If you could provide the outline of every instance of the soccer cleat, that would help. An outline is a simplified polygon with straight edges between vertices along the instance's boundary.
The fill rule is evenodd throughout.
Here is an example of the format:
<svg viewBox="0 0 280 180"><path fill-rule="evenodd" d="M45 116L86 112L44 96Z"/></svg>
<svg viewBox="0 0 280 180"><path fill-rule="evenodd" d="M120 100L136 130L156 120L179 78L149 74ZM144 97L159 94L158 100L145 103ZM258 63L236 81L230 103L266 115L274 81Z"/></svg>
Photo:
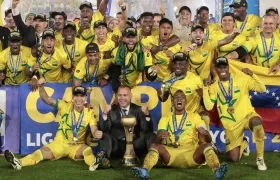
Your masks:
<svg viewBox="0 0 280 180"><path fill-rule="evenodd" d="M218 169L216 170L214 174L215 174L215 180L222 180L225 176L228 170L228 165L226 163L222 163Z"/></svg>
<svg viewBox="0 0 280 180"><path fill-rule="evenodd" d="M148 170L144 168L136 167L132 167L131 170L132 174L136 177L142 180L150 180L150 176Z"/></svg>
<svg viewBox="0 0 280 180"><path fill-rule="evenodd" d="M263 158L257 158L256 165L257 163L258 169L258 170L263 171L267 170L267 167L265 163Z"/></svg>
<svg viewBox="0 0 280 180"><path fill-rule="evenodd" d="M14 155L10 150L6 150L4 154L6 160L11 164L13 168L17 170L21 170L22 166L21 163Z"/></svg>
<svg viewBox="0 0 280 180"><path fill-rule="evenodd" d="M103 151L101 151L97 153L96 156L96 160L99 166L100 167L106 169L111 167L111 165L109 159L107 157L106 153Z"/></svg>
<svg viewBox="0 0 280 180"><path fill-rule="evenodd" d="M245 156L249 156L250 152L249 142L249 138L250 137L246 136L243 138L243 142L247 143L247 147L244 149L243 154Z"/></svg>
<svg viewBox="0 0 280 180"><path fill-rule="evenodd" d="M97 157L96 160L93 164L89 166L89 171L94 171L98 168L99 164L97 161Z"/></svg>

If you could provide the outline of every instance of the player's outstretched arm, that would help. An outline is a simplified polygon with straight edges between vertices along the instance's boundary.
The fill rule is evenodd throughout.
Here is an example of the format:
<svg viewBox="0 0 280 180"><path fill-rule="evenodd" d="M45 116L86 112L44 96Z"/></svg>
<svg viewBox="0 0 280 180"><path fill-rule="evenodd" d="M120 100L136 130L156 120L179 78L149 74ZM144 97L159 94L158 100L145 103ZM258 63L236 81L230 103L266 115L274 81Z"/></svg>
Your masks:
<svg viewBox="0 0 280 180"><path fill-rule="evenodd" d="M219 41L218 40L218 44L217 48L221 48L219 47L226 45L230 43L234 40L236 36L240 34L240 30L239 29L235 29L233 33L232 34L227 36L223 39Z"/></svg>
<svg viewBox="0 0 280 180"><path fill-rule="evenodd" d="M213 109L214 106L216 102L216 91L215 93L213 87L209 86L214 82L209 78L208 79L204 79L203 82L204 83L203 90L203 100L205 107L208 111Z"/></svg>
<svg viewBox="0 0 280 180"><path fill-rule="evenodd" d="M242 72L246 74L251 77L248 81L248 85L247 87L251 90L259 92L266 92L266 87L264 83L259 79L257 75L253 74L253 73L250 69L246 68L244 68L243 70L242 68Z"/></svg>
<svg viewBox="0 0 280 180"><path fill-rule="evenodd" d="M44 78L40 78L38 82L39 90L39 94L41 99L47 104L54 107L56 104L56 100L51 97L50 98L45 90L44 86L43 86L45 82L45 79Z"/></svg>

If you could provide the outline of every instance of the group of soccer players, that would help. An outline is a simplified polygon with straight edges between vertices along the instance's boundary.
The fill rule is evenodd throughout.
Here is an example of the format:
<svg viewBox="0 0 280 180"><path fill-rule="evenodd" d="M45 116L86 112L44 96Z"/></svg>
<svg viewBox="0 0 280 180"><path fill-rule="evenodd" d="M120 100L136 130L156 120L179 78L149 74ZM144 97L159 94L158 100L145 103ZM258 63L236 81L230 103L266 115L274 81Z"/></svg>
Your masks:
<svg viewBox="0 0 280 180"><path fill-rule="evenodd" d="M93 137L100 139L103 133L98 130L96 117L93 111L86 104L86 89L80 85L84 82L97 83L101 88L112 82L112 90L116 93L121 85L125 85L131 88L144 81L158 81L163 82L158 90L158 97L160 101L167 101L171 96L172 106L169 116L163 117L159 120L157 135L158 140L152 144L143 162L143 167L132 167L133 174L142 179L150 179L149 171L157 164L159 158L167 166L182 168L198 167L205 162L213 171L216 179L222 179L228 170L225 163L220 164L209 131L210 118L208 112L216 104L221 121L226 133L226 151L231 162L238 162L243 154L249 155L249 138L244 136L244 130L248 129L252 131L255 137L257 154L256 163L259 170L267 170L264 160L264 131L261 118L255 111L250 102L249 94L250 90L265 92L266 88L259 78L246 68L242 70L243 74L235 74L229 72L230 61L239 61L269 68L271 73L277 73L280 68L280 29L278 25L280 20L277 8L270 8L266 10L266 15L262 18L246 12L248 5L246 0L237 0L229 7L233 8L233 13L224 13L221 20L221 24L208 23L209 17L209 9L205 5L197 9L198 23L194 24L191 20L191 9L186 6L180 7L178 20L173 22L166 18L163 11L158 24L153 20L159 17L149 12L144 12L139 19L139 27L127 17L126 6L123 1L119 1L119 5L122 11L118 19L104 18L108 0L103 0L97 11L93 13L92 4L86 1L80 4L81 18L79 23L65 21L60 32L58 18L63 15L58 12L53 15L55 23L54 30L46 27L41 35L42 39L41 45L31 49L21 45L22 39L21 34L16 31L12 31L9 36L9 47L0 53L0 82L9 85L18 85L22 83L29 82L33 91L39 89L40 96L44 102L60 110L61 120L59 128L54 141L31 154L19 160L8 149L5 153L6 158L17 170L24 166L33 165L43 160L52 160L67 156L73 159L84 158L85 162L93 172L100 163L85 142L86 127L90 127ZM73 102L66 102L49 97L44 88L44 82L72 82L73 90ZM34 16L44 22L44 16ZM13 0L16 6L19 0Z"/></svg>

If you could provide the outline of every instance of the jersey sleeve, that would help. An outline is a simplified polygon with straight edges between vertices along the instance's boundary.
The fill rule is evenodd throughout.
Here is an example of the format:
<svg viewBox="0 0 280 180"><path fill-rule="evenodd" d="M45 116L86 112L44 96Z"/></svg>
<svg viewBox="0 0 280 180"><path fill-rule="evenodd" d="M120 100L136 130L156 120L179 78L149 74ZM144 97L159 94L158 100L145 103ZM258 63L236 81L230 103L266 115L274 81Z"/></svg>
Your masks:
<svg viewBox="0 0 280 180"><path fill-rule="evenodd" d="M93 110L91 108L89 111L89 119L90 117L89 121L89 125L92 126L97 126L97 117Z"/></svg>
<svg viewBox="0 0 280 180"><path fill-rule="evenodd" d="M29 69L31 67L36 63L37 59L35 57L31 56L27 61L26 65Z"/></svg>
<svg viewBox="0 0 280 180"><path fill-rule="evenodd" d="M219 40L217 39L212 39L207 41L209 49L209 51L215 50L218 46L218 44Z"/></svg>
<svg viewBox="0 0 280 180"><path fill-rule="evenodd" d="M153 64L152 60L153 62L153 59L151 53L152 52L144 52L145 64L146 68L148 66L152 66Z"/></svg>
<svg viewBox="0 0 280 180"><path fill-rule="evenodd" d="M86 73L85 67L85 63L84 61L80 61L77 65L75 70L74 73L74 78L77 80L81 80L85 77Z"/></svg>
<svg viewBox="0 0 280 180"><path fill-rule="evenodd" d="M197 129L201 127L207 128L206 127L206 125L204 120L202 120L200 115L196 113L192 115L194 116L193 117L192 121L195 122L195 128Z"/></svg>
<svg viewBox="0 0 280 180"><path fill-rule="evenodd" d="M6 66L6 59L4 57L3 53L0 53L0 72L3 72L5 70Z"/></svg>
<svg viewBox="0 0 280 180"><path fill-rule="evenodd" d="M66 69L70 69L71 67L71 62L67 55L65 54L66 55L63 54L61 58L62 62L62 66Z"/></svg>
<svg viewBox="0 0 280 180"><path fill-rule="evenodd" d="M247 37L246 41L244 43L241 47L249 53L250 52L255 48L256 42L254 38L252 37Z"/></svg>
<svg viewBox="0 0 280 180"><path fill-rule="evenodd" d="M204 85L203 90L203 100L205 107L208 111L212 109L217 100L217 92L215 88L215 84L213 84L209 87L205 87Z"/></svg>
<svg viewBox="0 0 280 180"><path fill-rule="evenodd" d="M117 59L115 59L117 54L118 48L115 48L112 52L112 63L115 64L115 60Z"/></svg>
<svg viewBox="0 0 280 180"><path fill-rule="evenodd" d="M93 23L95 23L95 22L100 20L103 21L104 19L104 17L98 9L93 15L92 18Z"/></svg>
<svg viewBox="0 0 280 180"><path fill-rule="evenodd" d="M158 125L158 131L167 131L168 129L168 118L166 117L162 117L159 122Z"/></svg>
<svg viewBox="0 0 280 180"><path fill-rule="evenodd" d="M63 100L58 99L57 98L56 103L54 107L59 110L60 110L68 104L69 103Z"/></svg>

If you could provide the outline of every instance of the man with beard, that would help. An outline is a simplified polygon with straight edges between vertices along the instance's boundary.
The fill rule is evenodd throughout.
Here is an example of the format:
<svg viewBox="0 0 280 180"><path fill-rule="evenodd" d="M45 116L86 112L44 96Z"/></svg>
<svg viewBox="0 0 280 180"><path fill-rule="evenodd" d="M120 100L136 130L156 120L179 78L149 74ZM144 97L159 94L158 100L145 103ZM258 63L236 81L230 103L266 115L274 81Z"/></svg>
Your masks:
<svg viewBox="0 0 280 180"><path fill-rule="evenodd" d="M102 138L103 133L97 129L97 123L96 116L93 110L85 107L85 103L87 98L87 91L85 87L80 86L73 89L72 94L72 102L67 102L58 99L54 99L48 95L44 87L45 80L41 78L38 83L39 83L39 94L42 101L51 106L57 109L61 112L58 129L55 137L53 141L45 145L31 154L28 155L21 159L17 159L11 151L7 150L5 152L5 157L8 162L12 165L14 169L19 170L26 166L31 166L35 165L44 160L56 160L60 159L64 157L68 157L74 160L83 159L88 166L90 171L94 171L97 169L101 159L96 158L93 153L91 147L85 144L85 139L86 133L89 127L94 138L98 139Z"/></svg>
<svg viewBox="0 0 280 180"><path fill-rule="evenodd" d="M23 39L23 45L27 46L28 47L32 47L36 45L38 46L41 45L42 35L43 32L47 26L47 22L46 17L44 14L37 14L35 15L33 20L35 25L34 26L29 26L25 24L24 23L22 20L18 6L18 5L20 2L20 0L12 0L12 10L13 18L17 27L21 34Z"/></svg>
<svg viewBox="0 0 280 180"><path fill-rule="evenodd" d="M64 69L62 70L63 72L63 82L72 82L72 77L75 69L80 60L86 55L85 50L88 43L88 42L82 40L76 37L77 32L75 24L72 22L66 22L63 29L62 34L62 35L64 39L55 43L56 48L60 49L60 51L64 51L68 56L68 59L70 59L71 63L72 72L69 72Z"/></svg>
<svg viewBox="0 0 280 180"><path fill-rule="evenodd" d="M144 50L142 44L138 42L137 34L137 30L131 27L125 28L124 34L123 41L118 48L114 49L112 53L112 67L110 67L110 77L112 81L113 91L117 92L119 86L122 84L126 85L132 88L133 87L140 83L139 78L142 72L145 73L146 77L149 81L154 81L157 77L157 68L154 67L152 63L152 57L150 52Z"/></svg>
<svg viewBox="0 0 280 180"><path fill-rule="evenodd" d="M91 3L87 1L85 1L81 3L79 8L81 11L80 15L81 19L79 23L75 25L77 25L78 33L77 32L77 37L90 43L91 41L92 43L95 37L93 26L95 24L93 23L99 20L103 20L106 12L107 7L109 0L102 0L97 11L94 14L93 11L93 7Z"/></svg>
<svg viewBox="0 0 280 180"><path fill-rule="evenodd" d="M19 85L28 81L28 77L25 75L24 70L26 63L26 61L30 58L31 54L31 52L30 48L25 47L21 45L22 40L21 36L19 32L15 31L16 32L11 32L9 36L9 48L6 49L0 53L0 84L1 84L5 77L5 85Z"/></svg>
<svg viewBox="0 0 280 180"><path fill-rule="evenodd" d="M244 137L244 130L249 129L252 131L255 139L257 156L256 163L259 170L266 170L267 168L264 161L264 143L265 133L262 124L262 118L255 111L251 104L251 101L249 95L249 91L266 92L266 87L257 76L252 73L252 71L247 68L242 69L243 74L235 74L229 73L229 67L227 58L223 57L220 57L214 60L215 68L218 75L219 79L212 84L212 80L208 79L204 79L203 96L204 104L207 110L211 110L217 102L217 107L222 124L225 130L226 138L226 150L229 160L233 162L239 162L243 152L247 157L249 154L249 143L248 139Z"/></svg>
<svg viewBox="0 0 280 180"><path fill-rule="evenodd" d="M70 72L71 72L71 62L69 58L68 60L67 54L63 51L58 50L60 49L55 48L55 38L54 31L51 29L47 29L43 32L42 37L42 49L38 57L39 58L33 57L29 59L25 69L27 75L31 77L32 77L30 83L31 86L34 91L38 88L38 80L40 77L44 77L47 82L51 82L55 83L59 82L63 82L62 70L63 68Z"/></svg>
<svg viewBox="0 0 280 180"><path fill-rule="evenodd" d="M133 175L144 180L150 180L149 172L157 163L160 157L162 162L167 166L177 168L199 168L205 161L214 173L215 180L222 180L227 172L227 164L225 163L220 164L219 160L210 143L212 139L210 134L207 130L204 121L201 120L199 115L195 113L186 112L185 108L189 102L187 101L185 93L181 90L177 90L172 98L172 104L174 108L174 113L165 117L163 117L159 120L157 135L158 139L166 143L163 144L157 143L152 144L144 160L143 167L133 167L131 170ZM198 138L204 138L207 143L200 145L198 143Z"/></svg>
<svg viewBox="0 0 280 180"><path fill-rule="evenodd" d="M67 16L63 11L61 12L51 12L50 14L50 18L54 19L54 28L55 32L56 42L62 41L63 39L62 32L65 24L67 20Z"/></svg>
<svg viewBox="0 0 280 180"><path fill-rule="evenodd" d="M208 23L209 19L209 8L205 6L201 6L201 7L197 9L198 23L199 24L204 28L204 34L205 32L204 40L206 41L210 39L212 39L212 37L214 34L214 32L220 29L220 26L218 24L212 23Z"/></svg>
<svg viewBox="0 0 280 180"><path fill-rule="evenodd" d="M81 85L82 82L90 82L90 85L93 85L96 81L102 87L108 84L109 78L109 77L106 70L104 72L104 65L102 61L100 61L100 53L98 45L94 43L89 43L86 48L86 56L83 58L81 60L78 64L74 72L74 74L72 86L75 87Z"/></svg>
<svg viewBox="0 0 280 180"><path fill-rule="evenodd" d="M256 27L260 25L261 23L261 18L252 14L247 14L246 9L247 11L248 5L246 0L235 0L235 2L228 7L233 8L234 16L237 21L236 22L236 27L240 29L241 33L245 35L246 36L251 36L255 33Z"/></svg>
<svg viewBox="0 0 280 180"><path fill-rule="evenodd" d="M236 29L231 33L233 34L228 35L224 38L222 40L212 39L205 42L204 41L205 34L204 33L204 28L200 25L198 24L192 27L191 37L192 37L191 43L193 44L186 46L188 47L181 49L185 52L184 53L188 55L189 63L189 70L197 75L198 75L203 79L208 78L210 75L211 66L213 57L214 57L214 50L233 41L238 34L240 33L238 29Z"/></svg>

